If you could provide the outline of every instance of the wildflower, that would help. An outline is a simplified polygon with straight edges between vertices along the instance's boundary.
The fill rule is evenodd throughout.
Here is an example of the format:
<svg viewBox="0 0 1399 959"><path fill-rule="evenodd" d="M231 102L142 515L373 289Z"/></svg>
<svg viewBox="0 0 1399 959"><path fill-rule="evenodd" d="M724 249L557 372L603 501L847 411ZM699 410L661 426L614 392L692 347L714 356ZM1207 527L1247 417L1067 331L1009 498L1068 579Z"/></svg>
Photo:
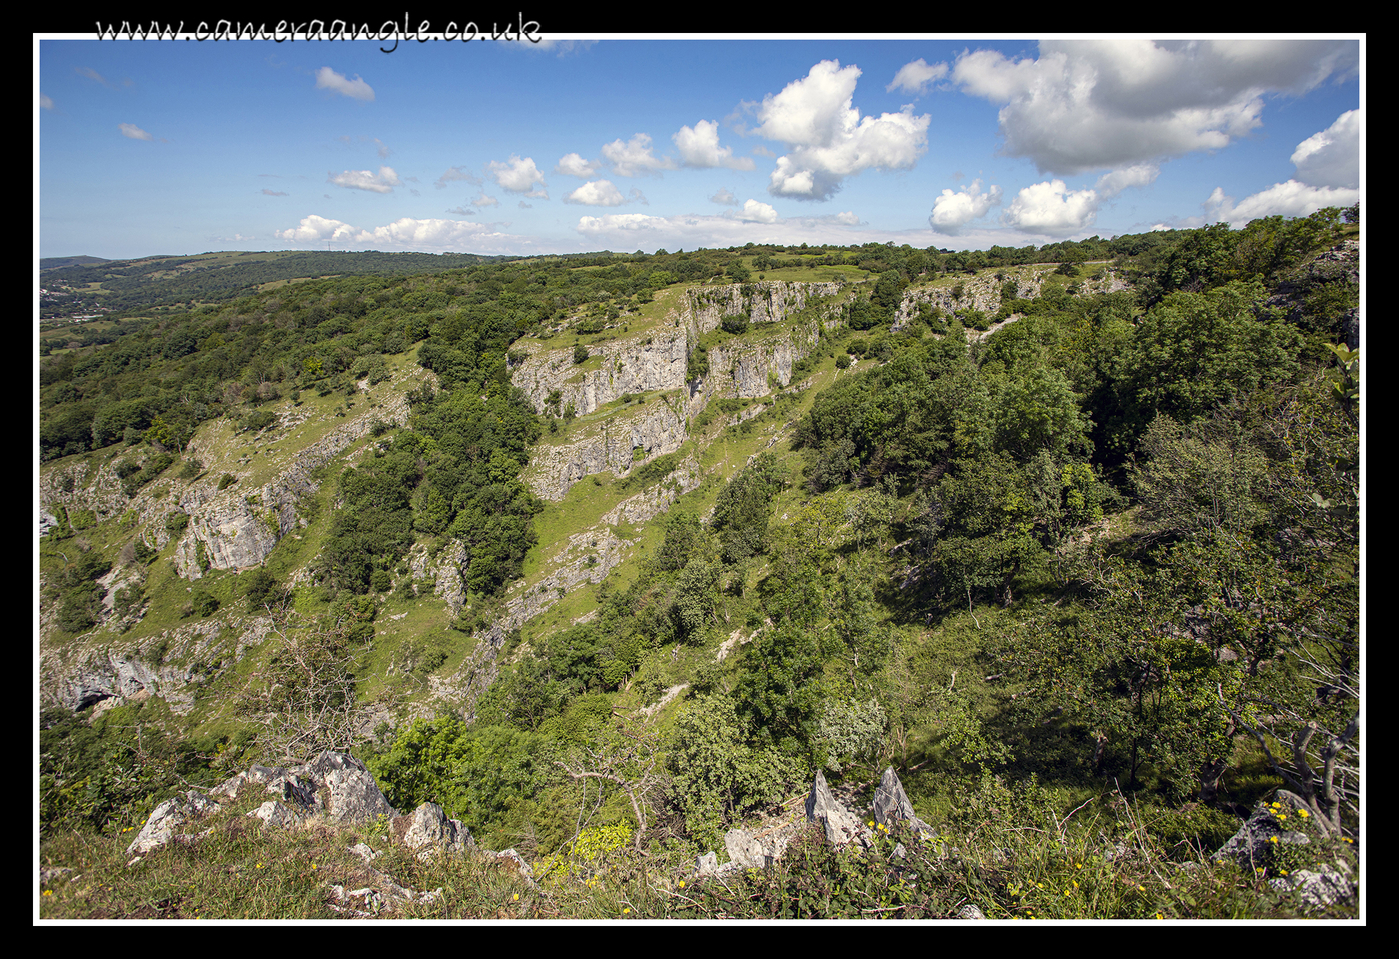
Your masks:
<svg viewBox="0 0 1399 959"><path fill-rule="evenodd" d="M1083 868L1083 864L1081 863L1075 863L1075 868L1077 869L1081 869Z"/></svg>
<svg viewBox="0 0 1399 959"><path fill-rule="evenodd" d="M685 886L685 882L683 879L679 881L678 886L683 889Z"/></svg>
<svg viewBox="0 0 1399 959"><path fill-rule="evenodd" d="M1155 917L1158 920L1163 920L1164 918L1163 914L1162 914L1158 912Z"/></svg>
<svg viewBox="0 0 1399 959"><path fill-rule="evenodd" d="M518 901L519 899L519 895L520 894L517 893L513 894L512 901Z"/></svg>
<svg viewBox="0 0 1399 959"><path fill-rule="evenodd" d="M623 914L629 914L631 910L630 911L630 907L625 907L623 910Z"/></svg>
<svg viewBox="0 0 1399 959"><path fill-rule="evenodd" d="M1309 818L1309 813L1305 810L1299 810L1298 815L1303 818Z"/></svg>
<svg viewBox="0 0 1399 959"><path fill-rule="evenodd" d="M1285 814L1278 814L1278 817L1277 817L1279 821L1285 821L1287 817Z"/></svg>
<svg viewBox="0 0 1399 959"><path fill-rule="evenodd" d="M1146 890L1145 889L1144 885L1138 885L1138 890L1143 892Z"/></svg>
<svg viewBox="0 0 1399 959"><path fill-rule="evenodd" d="M1275 844L1278 843L1278 838L1275 836L1271 836L1273 837L1269 837L1269 841Z"/></svg>
<svg viewBox="0 0 1399 959"><path fill-rule="evenodd" d="M1284 869L1285 870L1280 870L1280 875L1285 876L1289 875L1288 871Z"/></svg>

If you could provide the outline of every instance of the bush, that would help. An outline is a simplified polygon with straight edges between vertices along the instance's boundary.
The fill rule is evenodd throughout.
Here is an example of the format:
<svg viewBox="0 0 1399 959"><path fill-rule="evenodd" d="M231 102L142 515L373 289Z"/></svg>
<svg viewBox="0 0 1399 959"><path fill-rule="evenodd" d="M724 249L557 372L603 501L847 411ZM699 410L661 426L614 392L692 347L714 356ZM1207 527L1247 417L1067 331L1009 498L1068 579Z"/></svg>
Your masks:
<svg viewBox="0 0 1399 959"><path fill-rule="evenodd" d="M581 344L577 344L574 349L573 354L573 361L575 365L584 363L589 357L590 353L587 347Z"/></svg>
<svg viewBox="0 0 1399 959"><path fill-rule="evenodd" d="M222 491L239 481L237 477L230 473L223 474L218 483L218 490Z"/></svg>

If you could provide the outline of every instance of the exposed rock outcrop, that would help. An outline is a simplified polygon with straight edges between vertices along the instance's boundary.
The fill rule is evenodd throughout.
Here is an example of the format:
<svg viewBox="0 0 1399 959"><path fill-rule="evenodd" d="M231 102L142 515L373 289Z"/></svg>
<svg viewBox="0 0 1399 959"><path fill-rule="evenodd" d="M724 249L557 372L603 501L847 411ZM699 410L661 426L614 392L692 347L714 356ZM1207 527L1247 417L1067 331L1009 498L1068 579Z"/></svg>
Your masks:
<svg viewBox="0 0 1399 959"><path fill-rule="evenodd" d="M536 448L524 480L539 497L550 501L562 500L572 486L588 475L610 472L617 476L626 475L635 466L679 449L687 437L685 418L663 398L621 412L598 423L577 427L578 437L565 445L542 445Z"/></svg>

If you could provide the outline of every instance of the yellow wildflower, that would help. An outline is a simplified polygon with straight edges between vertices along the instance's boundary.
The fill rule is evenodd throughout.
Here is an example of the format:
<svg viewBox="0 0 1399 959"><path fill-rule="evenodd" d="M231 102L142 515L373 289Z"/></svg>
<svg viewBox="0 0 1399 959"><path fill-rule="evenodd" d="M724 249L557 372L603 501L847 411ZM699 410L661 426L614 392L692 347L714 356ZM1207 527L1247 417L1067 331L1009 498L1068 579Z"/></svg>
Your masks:
<svg viewBox="0 0 1399 959"><path fill-rule="evenodd" d="M1299 810L1298 815L1303 818L1309 818L1309 813L1305 810Z"/></svg>

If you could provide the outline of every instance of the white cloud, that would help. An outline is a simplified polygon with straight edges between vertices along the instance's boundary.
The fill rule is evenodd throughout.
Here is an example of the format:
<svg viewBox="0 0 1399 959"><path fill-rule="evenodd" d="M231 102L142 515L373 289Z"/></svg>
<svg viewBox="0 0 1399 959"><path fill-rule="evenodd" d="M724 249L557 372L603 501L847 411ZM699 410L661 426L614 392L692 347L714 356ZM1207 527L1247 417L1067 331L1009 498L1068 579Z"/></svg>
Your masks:
<svg viewBox="0 0 1399 959"><path fill-rule="evenodd" d="M1306 216L1326 207L1350 207L1359 201L1359 189L1321 187L1311 186L1290 178L1286 183L1278 183L1235 204L1233 198L1225 195L1222 188L1216 188L1204 205L1209 222L1228 221L1234 228L1241 228L1253 219L1276 215L1292 217Z"/></svg>
<svg viewBox="0 0 1399 959"><path fill-rule="evenodd" d="M755 168L754 161L748 157L734 157L732 147L719 147L717 122L701 120L692 128L684 125L672 138L680 152L681 162L687 167L708 168L723 167L738 170L751 170Z"/></svg>
<svg viewBox="0 0 1399 959"><path fill-rule="evenodd" d="M1308 215L1326 207L1349 207L1359 201L1359 139L1361 120L1360 110L1352 110L1343 114L1326 130L1313 135L1298 145L1291 158L1296 167L1297 177L1274 185L1237 203L1217 186L1204 205L1208 222L1227 221L1235 227L1243 227L1252 219L1276 215L1295 217Z"/></svg>
<svg viewBox="0 0 1399 959"><path fill-rule="evenodd" d="M302 219L298 227L275 232L277 238L293 242L304 243L316 242L325 240L334 241L347 241L354 238L355 228L342 221L324 218L313 214Z"/></svg>
<svg viewBox="0 0 1399 959"><path fill-rule="evenodd" d="M536 166L532 158L521 158L517 155L512 154L508 162L492 161L488 164L488 169L498 185L509 192L522 193L530 197L549 198L543 189L533 190L534 183L538 183L541 188L545 186L542 174Z"/></svg>
<svg viewBox="0 0 1399 959"><path fill-rule="evenodd" d="M894 79L886 88L886 92L891 92L897 89L916 94L923 92L931 82L945 78L949 71L947 64L943 63L928 65L924 59L920 58L903 66L897 73Z"/></svg>
<svg viewBox="0 0 1399 959"><path fill-rule="evenodd" d="M1004 104L999 115L1005 155L1031 158L1041 172L1075 174L1096 169L1125 167L1196 151L1218 149L1259 127L1264 95L1273 92L1302 93L1330 77L1348 76L1358 65L1358 40L1261 39L1164 41L1130 38L1041 41L1038 59L1012 61L995 51L969 51L957 59L950 76L965 92Z"/></svg>
<svg viewBox="0 0 1399 959"><path fill-rule="evenodd" d="M847 211L835 215L835 221L842 224L852 226L858 225L860 221L858 215L851 211Z"/></svg>
<svg viewBox="0 0 1399 959"><path fill-rule="evenodd" d="M758 109L759 126L751 132L789 144L790 153L779 158L767 188L771 194L811 200L827 199L840 189L843 179L869 168L889 170L911 168L925 150L930 116L914 116L910 106L898 113L862 117L852 104L853 93L861 71L855 66L841 68L838 61L823 61L812 67L807 77L788 84L780 94L767 96Z"/></svg>
<svg viewBox="0 0 1399 959"><path fill-rule="evenodd" d="M151 141L154 139L150 133L132 124L126 123L120 123L119 128L122 135L128 138L147 141Z"/></svg>
<svg viewBox="0 0 1399 959"><path fill-rule="evenodd" d="M404 217L384 226L359 231L354 239L357 243L400 247L412 249L432 248L437 249L450 249L467 245L468 241L486 231L487 227L481 224L436 218L420 219Z"/></svg>
<svg viewBox="0 0 1399 959"><path fill-rule="evenodd" d="M288 196L289 194L285 192L272 190L264 187L261 192L265 195L272 196Z"/></svg>
<svg viewBox="0 0 1399 959"><path fill-rule="evenodd" d="M55 107L53 100L48 96L40 92L39 97L39 103L40 107L46 110L53 110Z"/></svg>
<svg viewBox="0 0 1399 959"><path fill-rule="evenodd" d="M617 175L629 177L656 174L660 171L675 168L674 162L666 158L656 157L652 150L650 135L638 133L625 143L619 139L602 147L602 154Z"/></svg>
<svg viewBox="0 0 1399 959"><path fill-rule="evenodd" d="M1095 185L1095 189L1102 198L1115 196L1127 188L1147 186L1155 182L1160 172L1159 165L1152 163L1145 163L1110 171L1101 176Z"/></svg>
<svg viewBox="0 0 1399 959"><path fill-rule="evenodd" d="M1064 182L1056 179L1050 182L1042 182L1020 190L1016 198L1009 206L1003 218L1007 224L1029 233L1057 237L1066 237L1085 230L1093 223L1097 212L1098 198L1095 190L1068 191Z"/></svg>
<svg viewBox="0 0 1399 959"><path fill-rule="evenodd" d="M578 153L574 152L562 157L553 169L555 173L577 177L585 179L591 176L601 167L597 161L584 160Z"/></svg>
<svg viewBox="0 0 1399 959"><path fill-rule="evenodd" d="M1341 115L1327 130L1319 132L1300 143L1290 158L1297 170L1297 175L1303 182L1319 186L1356 189L1359 185L1359 176L1361 111L1351 110Z"/></svg>
<svg viewBox="0 0 1399 959"><path fill-rule="evenodd" d="M586 235L598 235L603 233L634 232L650 231L662 229L671 223L671 218L653 216L645 214L607 214L601 217L584 216L580 218L577 231Z"/></svg>
<svg viewBox="0 0 1399 959"><path fill-rule="evenodd" d="M395 186L400 185L401 182L393 169L382 165L377 174L367 170L357 171L346 171L328 176L328 181L341 187L379 193L390 193Z"/></svg>
<svg viewBox="0 0 1399 959"><path fill-rule="evenodd" d="M351 98L366 101L373 101L375 97L374 90L358 75L352 80L326 66L319 69L316 74L317 81L316 85L317 89L327 89Z"/></svg>
<svg viewBox="0 0 1399 959"><path fill-rule="evenodd" d="M478 207L492 207L497 206L499 202L496 198L485 195L483 191L475 199L471 201L472 205Z"/></svg>
<svg viewBox="0 0 1399 959"><path fill-rule="evenodd" d="M450 182L464 181L474 185L480 185L483 181L460 166L450 168L446 171L434 182L434 186L439 189L444 189Z"/></svg>
<svg viewBox="0 0 1399 959"><path fill-rule="evenodd" d="M935 232L955 236L969 222L985 215L991 207L1000 204L1002 193L1000 186L992 185L986 193L981 192L981 181L977 178L963 190L955 193L950 189L943 189L940 196L935 199L928 222Z"/></svg>
<svg viewBox="0 0 1399 959"><path fill-rule="evenodd" d="M446 210L447 213L462 216L473 216L478 215L478 211L470 207L460 206Z"/></svg>
<svg viewBox="0 0 1399 959"><path fill-rule="evenodd" d="M775 208L768 204L748 198L744 203L741 211L736 213L732 212L726 214L749 222L776 223L780 218Z"/></svg>
<svg viewBox="0 0 1399 959"><path fill-rule="evenodd" d="M722 188L709 198L710 202L722 205L731 206L737 206L738 202L735 195L731 191L726 188Z"/></svg>
<svg viewBox="0 0 1399 959"><path fill-rule="evenodd" d="M564 198L564 202L569 203L599 206L615 206L622 205L627 201L619 190L609 180L599 180L586 183Z"/></svg>

